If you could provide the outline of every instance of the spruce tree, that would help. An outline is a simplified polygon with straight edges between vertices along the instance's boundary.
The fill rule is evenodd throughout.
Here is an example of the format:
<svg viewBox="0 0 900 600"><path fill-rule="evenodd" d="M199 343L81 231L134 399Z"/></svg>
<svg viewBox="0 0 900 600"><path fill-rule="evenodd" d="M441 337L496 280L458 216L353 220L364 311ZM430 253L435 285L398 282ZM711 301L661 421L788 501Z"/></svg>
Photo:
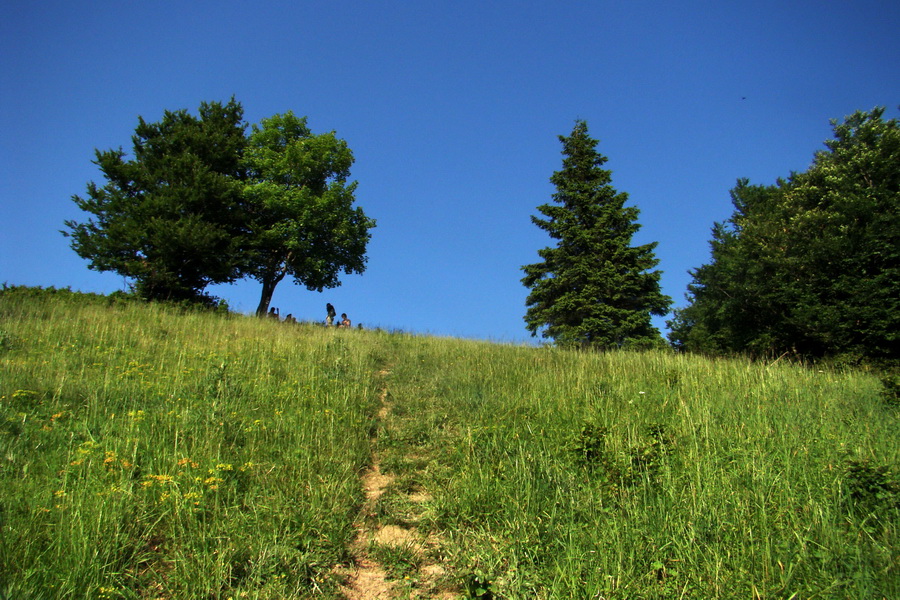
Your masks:
<svg viewBox="0 0 900 600"><path fill-rule="evenodd" d="M556 246L539 249L540 262L524 266L523 284L531 290L526 302L527 310L524 319L531 334L553 339L557 344L607 348L651 346L661 342L660 332L651 324L651 315L666 315L672 299L662 294L659 285L660 271L649 271L659 263L654 254L656 243L632 246L632 237L640 227L636 221L640 211L634 206L625 206L628 194L617 192L611 184L611 171L602 168L608 159L596 150L597 140L590 138L586 121L577 121L570 137L560 136L563 147L563 169L552 174L551 181L557 189L552 198L555 204L543 204L536 209L546 218L532 216L532 222L556 240Z"/></svg>

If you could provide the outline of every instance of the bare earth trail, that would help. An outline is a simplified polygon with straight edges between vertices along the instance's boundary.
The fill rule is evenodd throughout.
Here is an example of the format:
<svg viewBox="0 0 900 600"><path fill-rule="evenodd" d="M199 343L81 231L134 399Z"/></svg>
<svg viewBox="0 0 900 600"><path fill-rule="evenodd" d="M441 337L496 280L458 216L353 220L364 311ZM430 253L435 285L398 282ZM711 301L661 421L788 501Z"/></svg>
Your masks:
<svg viewBox="0 0 900 600"><path fill-rule="evenodd" d="M414 528L382 523L378 502L395 481L395 477L381 471L381 458L378 451L377 434L390 416L393 404L388 400L388 386L389 370L382 370L378 374L380 381L379 397L381 405L377 416L379 424L370 440L372 450L370 464L361 477L361 485L365 495L365 501L355 524L357 534L349 549L353 564L352 569L341 589L347 600L392 600L398 598L450 600L461 597L459 593L440 586L440 579L445 578L446 570L431 557L441 541L433 537L426 538ZM377 548L407 550L417 558L417 571L413 577L392 578L386 566L381 564L374 555ZM414 503L427 502L430 498L425 492L407 494L406 499Z"/></svg>

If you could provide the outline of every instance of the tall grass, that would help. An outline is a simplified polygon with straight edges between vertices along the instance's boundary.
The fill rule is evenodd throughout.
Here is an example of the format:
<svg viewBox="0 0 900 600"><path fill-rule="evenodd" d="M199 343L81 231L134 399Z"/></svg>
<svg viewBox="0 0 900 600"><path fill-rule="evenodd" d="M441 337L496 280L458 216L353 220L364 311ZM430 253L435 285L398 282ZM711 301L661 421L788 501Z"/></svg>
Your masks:
<svg viewBox="0 0 900 600"><path fill-rule="evenodd" d="M381 521L409 525L433 536L433 558L444 563L446 590L480 598L900 598L900 508L898 408L884 399L878 379L864 373L653 353L581 353L453 340L307 327L72 295L6 290L0 301L0 598L338 598L340 575L333 567L346 562L362 497L358 475L370 459L372 435L384 470L397 478L377 511ZM389 413L379 418L379 387L386 385ZM424 502L405 502L405 492L424 492Z"/></svg>
<svg viewBox="0 0 900 600"><path fill-rule="evenodd" d="M13 598L156 598L290 597L328 586L330 566L344 559L360 495L357 473L369 459L368 437L375 399L373 373L379 358L377 341L362 345L343 332L287 327L267 321L178 311L158 306L92 302L60 292L54 297L5 292L1 298L3 348L0 354L0 475L3 543L0 547L0 594Z"/></svg>
<svg viewBox="0 0 900 600"><path fill-rule="evenodd" d="M424 517L450 539L447 549L457 570L480 582L478 589L506 598L900 598L899 489L895 475L900 458L897 411L880 400L878 380L865 375L741 361L718 361L660 353L585 354L425 339L396 365L390 385L398 404L383 438L386 449L397 447L407 455L394 457L395 469L433 493L434 500ZM417 447L413 453L393 439L413 440ZM415 462L428 468L410 469Z"/></svg>

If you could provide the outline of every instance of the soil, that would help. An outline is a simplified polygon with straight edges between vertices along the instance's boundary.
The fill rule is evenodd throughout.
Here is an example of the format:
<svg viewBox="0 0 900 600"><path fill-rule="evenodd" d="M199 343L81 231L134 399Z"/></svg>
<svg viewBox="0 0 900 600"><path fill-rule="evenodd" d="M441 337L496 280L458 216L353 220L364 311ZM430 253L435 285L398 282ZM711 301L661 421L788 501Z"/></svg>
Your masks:
<svg viewBox="0 0 900 600"><path fill-rule="evenodd" d="M423 537L416 529L380 523L377 517L377 507L379 500L394 480L393 475L382 473L379 458L374 437L371 441L373 449L370 465L361 476L361 484L366 498L356 522L357 535L349 550L353 560L353 567L341 589L347 600L392 600L399 597L408 598L451 600L462 597L452 590L439 588L436 583L447 575L446 569L428 558L428 550L440 546L440 540L433 536ZM401 582L391 580L385 569L371 555L369 549L373 543L382 546L402 546L410 549L422 559L417 576L418 584L413 590ZM381 404L378 414L379 420L383 421L389 416L392 406L387 400L389 370L378 373L382 383L379 395ZM426 492L418 491L407 496L411 502L422 503L431 499Z"/></svg>

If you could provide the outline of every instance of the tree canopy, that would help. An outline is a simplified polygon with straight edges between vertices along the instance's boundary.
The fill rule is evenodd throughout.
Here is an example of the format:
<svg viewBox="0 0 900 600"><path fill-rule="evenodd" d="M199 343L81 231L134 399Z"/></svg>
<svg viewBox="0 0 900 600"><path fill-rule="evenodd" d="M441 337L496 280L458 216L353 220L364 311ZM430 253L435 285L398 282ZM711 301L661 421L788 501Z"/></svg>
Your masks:
<svg viewBox="0 0 900 600"><path fill-rule="evenodd" d="M242 106L233 99L225 105L214 102L200 104L199 119L184 110L165 112L160 123L147 123L141 117L132 140L134 157L127 161L123 149L95 151L96 163L107 182L101 187L90 181L85 197L72 196L78 208L94 216L85 223L66 221L73 248L80 256L90 261L89 268L101 271L113 271L134 280L137 294L150 299L199 300L206 285L234 281L242 275L242 252L247 230L242 197L240 156L245 143Z"/></svg>
<svg viewBox="0 0 900 600"><path fill-rule="evenodd" d="M559 136L563 146L563 168L550 178L556 189L552 199L554 203L537 207L544 218L532 216L532 222L556 240L556 245L539 250L540 262L524 266L523 284L531 290L526 302L525 320L529 331L562 344L607 348L653 345L661 341L660 332L651 324L651 315L665 315L672 300L661 293L659 285L660 271L649 271L659 263L654 254L656 243L632 246L632 236L640 229L636 221L640 211L635 206L625 206L628 194L617 192L611 184L611 172L602 168L608 159L596 150L597 141L589 136L586 121L577 121L569 137Z"/></svg>
<svg viewBox="0 0 900 600"><path fill-rule="evenodd" d="M147 299L209 301L203 290L209 285L252 276L263 284L260 308L265 313L276 285L288 274L312 291L340 285L339 275L364 272L366 247L374 222L358 207L354 207L356 183L347 181L354 158L346 143L332 132L314 136L305 121L289 112L266 119L247 136L241 105L233 99L228 104L201 103L198 118L183 110L165 112L160 123L147 123L141 117L133 138L132 159L121 149L95 152L95 161L107 182L102 187L90 181L85 197L72 197L77 206L92 216L85 222L65 221L73 250L89 261L89 269L116 272L134 281L135 293Z"/></svg>
<svg viewBox="0 0 900 600"><path fill-rule="evenodd" d="M669 339L680 349L712 353L745 352L758 355L790 353L811 358L842 356L850 360L895 361L900 354L900 128L896 119L883 120L883 107L869 112L856 112L841 123L833 121L834 138L825 142L826 149L815 153L812 167L769 186L752 185L741 179L731 193L735 210L730 219L713 227L711 262L693 271L688 293L689 306L676 311Z"/></svg>
<svg viewBox="0 0 900 600"><path fill-rule="evenodd" d="M257 314L266 314L276 285L288 274L307 289L320 291L340 285L339 273L361 273L365 270L367 242L375 222L366 216L361 208L353 206L356 183L347 181L354 158L346 142L337 138L333 132L315 135L309 129L305 118L299 118L290 112L262 120L261 126L253 126L243 163L247 170L247 181L244 191L251 215L252 258L248 274L262 283L263 287Z"/></svg>

